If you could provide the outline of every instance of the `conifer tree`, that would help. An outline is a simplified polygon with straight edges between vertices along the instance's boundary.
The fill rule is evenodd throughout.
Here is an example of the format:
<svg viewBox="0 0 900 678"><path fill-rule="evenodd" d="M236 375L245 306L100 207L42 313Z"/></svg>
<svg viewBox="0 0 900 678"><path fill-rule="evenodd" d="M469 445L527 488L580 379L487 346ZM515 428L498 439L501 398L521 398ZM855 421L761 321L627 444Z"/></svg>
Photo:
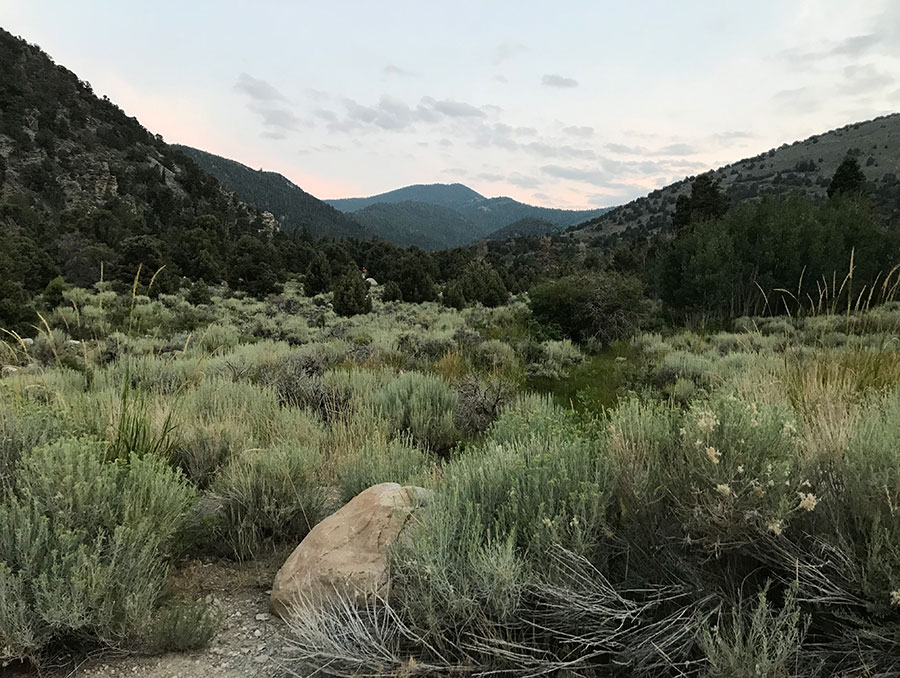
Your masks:
<svg viewBox="0 0 900 678"><path fill-rule="evenodd" d="M345 274L337 279L334 284L333 309L337 315L350 316L358 314L369 313L372 309L372 303L369 284L355 267L350 267Z"/></svg>

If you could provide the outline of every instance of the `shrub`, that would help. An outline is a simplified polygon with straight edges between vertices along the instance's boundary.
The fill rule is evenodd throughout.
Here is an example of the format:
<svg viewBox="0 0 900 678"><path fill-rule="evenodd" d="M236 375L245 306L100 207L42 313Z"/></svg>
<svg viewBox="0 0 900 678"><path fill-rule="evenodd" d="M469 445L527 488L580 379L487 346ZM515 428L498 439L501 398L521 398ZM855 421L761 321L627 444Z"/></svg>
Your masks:
<svg viewBox="0 0 900 678"><path fill-rule="evenodd" d="M382 388L376 396L376 403L383 415L390 423L393 430L398 433L408 433L416 444L438 454L446 453L456 441L457 435L453 420L458 395L439 377L415 372L401 374L398 379Z"/></svg>
<svg viewBox="0 0 900 678"><path fill-rule="evenodd" d="M542 324L577 342L584 342L591 336L605 343L628 338L646 322L649 316L648 299L644 296L643 287L638 278L613 272L565 277L541 284L531 290L529 304L534 317Z"/></svg>
<svg viewBox="0 0 900 678"><path fill-rule="evenodd" d="M431 461L428 455L401 438L389 441L381 439L367 441L361 449L338 469L338 483L342 501L347 502L364 490L376 484L387 482L394 482L403 485L423 483Z"/></svg>
<svg viewBox="0 0 900 678"><path fill-rule="evenodd" d="M421 528L414 532L408 545L401 546L395 561L396 600L424 640L446 650L470 634L484 638L495 636L500 628L510 629L529 616L527 590L549 566L548 548L555 543L576 553L596 556L604 528L606 510L611 497L609 465L586 441L565 432L560 421L560 435L540 433L508 443L489 443L484 449L468 453L453 461L444 470L441 489Z"/></svg>
<svg viewBox="0 0 900 678"><path fill-rule="evenodd" d="M132 456L123 462L108 463L105 446L94 439L65 439L24 453L17 468L15 488L7 492L0 509L0 659L39 662L44 651L53 644L79 638L114 647L137 647L155 619L158 598L165 582L167 556L171 541L193 496L183 479L157 458Z"/></svg>
<svg viewBox="0 0 900 678"><path fill-rule="evenodd" d="M335 281L333 289L333 308L336 314L343 316L349 316L368 313L372 311L372 302L369 284L355 268L351 268L346 274Z"/></svg>
<svg viewBox="0 0 900 678"><path fill-rule="evenodd" d="M222 539L229 545L234 556L239 559L255 558L267 547L287 541L299 542L319 520L325 505L325 496L314 477L319 455L299 442L265 450L248 450L231 462L216 478L211 490L224 502L220 527Z"/></svg>

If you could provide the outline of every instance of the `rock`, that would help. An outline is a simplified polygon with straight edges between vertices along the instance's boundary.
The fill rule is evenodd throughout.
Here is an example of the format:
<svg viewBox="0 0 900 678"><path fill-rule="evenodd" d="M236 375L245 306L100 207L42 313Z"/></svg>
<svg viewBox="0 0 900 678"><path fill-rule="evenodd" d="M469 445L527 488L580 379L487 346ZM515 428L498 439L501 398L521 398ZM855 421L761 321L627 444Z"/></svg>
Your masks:
<svg viewBox="0 0 900 678"><path fill-rule="evenodd" d="M13 366L3 366L0 370L0 377L7 377L16 373L20 370Z"/></svg>
<svg viewBox="0 0 900 678"><path fill-rule="evenodd" d="M34 344L34 339L32 338L27 337L21 339L21 343L26 346L33 346Z"/></svg>
<svg viewBox="0 0 900 678"><path fill-rule="evenodd" d="M324 600L345 595L358 604L363 604L376 596L385 598L389 589L387 551L408 525L414 512L429 503L432 493L420 487L403 487L395 483L383 483L369 488L358 495L338 511L317 524L292 553L276 575L270 598L270 607L275 614L284 618L297 597L307 600Z"/></svg>
<svg viewBox="0 0 900 678"><path fill-rule="evenodd" d="M269 613L260 613L255 615L256 622L257 621L267 621L271 618L270 617Z"/></svg>
<svg viewBox="0 0 900 678"><path fill-rule="evenodd" d="M370 278L366 278L366 283L367 281L370 286L370 287L374 287L378 286L378 285L377 281L373 278L369 277Z"/></svg>

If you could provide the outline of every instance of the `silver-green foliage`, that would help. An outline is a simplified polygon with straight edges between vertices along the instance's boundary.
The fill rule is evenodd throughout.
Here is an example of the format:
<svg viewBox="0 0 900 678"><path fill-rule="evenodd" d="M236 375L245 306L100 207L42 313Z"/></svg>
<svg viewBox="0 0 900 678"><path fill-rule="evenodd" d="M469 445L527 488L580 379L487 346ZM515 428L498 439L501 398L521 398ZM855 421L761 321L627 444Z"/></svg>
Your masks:
<svg viewBox="0 0 900 678"><path fill-rule="evenodd" d="M184 480L157 458L149 456L109 462L105 444L90 438L69 438L25 452L17 465L15 487L7 491L0 506L0 660L23 659L37 662L45 648L58 639L77 636L109 646L139 645L146 630L154 623L155 608L166 577L169 545L194 494Z"/></svg>
<svg viewBox="0 0 900 678"><path fill-rule="evenodd" d="M376 403L384 417L389 421L394 431L398 433L408 433L415 443L435 452L446 453L458 439L454 423L454 414L458 397L455 391L438 376L413 372L408 372L383 387L376 395Z"/></svg>
<svg viewBox="0 0 900 678"><path fill-rule="evenodd" d="M363 448L338 470L338 483L342 500L347 502L364 490L376 484L388 482L394 482L404 485L423 482L430 460L428 455L401 438L389 441L369 441Z"/></svg>
<svg viewBox="0 0 900 678"><path fill-rule="evenodd" d="M224 502L219 528L222 536L236 557L242 559L252 558L273 542L302 539L322 516L326 496L315 480L314 472L319 460L316 451L296 443L263 450L250 450L232 460L218 475L212 487L213 492Z"/></svg>

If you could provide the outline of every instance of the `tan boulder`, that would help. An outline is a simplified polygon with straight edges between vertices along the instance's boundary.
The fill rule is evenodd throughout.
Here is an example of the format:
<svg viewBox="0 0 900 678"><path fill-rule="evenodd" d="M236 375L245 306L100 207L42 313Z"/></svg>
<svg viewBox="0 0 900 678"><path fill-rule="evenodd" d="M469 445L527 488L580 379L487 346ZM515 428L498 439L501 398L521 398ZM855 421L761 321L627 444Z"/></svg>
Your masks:
<svg viewBox="0 0 900 678"><path fill-rule="evenodd" d="M386 598L389 585L387 550L409 524L415 511L428 504L432 493L422 488L389 483L384 483L367 488L339 510L316 525L291 554L276 575L270 599L271 611L284 618L297 598L307 601L324 600L338 596L345 596L361 605L375 597Z"/></svg>

